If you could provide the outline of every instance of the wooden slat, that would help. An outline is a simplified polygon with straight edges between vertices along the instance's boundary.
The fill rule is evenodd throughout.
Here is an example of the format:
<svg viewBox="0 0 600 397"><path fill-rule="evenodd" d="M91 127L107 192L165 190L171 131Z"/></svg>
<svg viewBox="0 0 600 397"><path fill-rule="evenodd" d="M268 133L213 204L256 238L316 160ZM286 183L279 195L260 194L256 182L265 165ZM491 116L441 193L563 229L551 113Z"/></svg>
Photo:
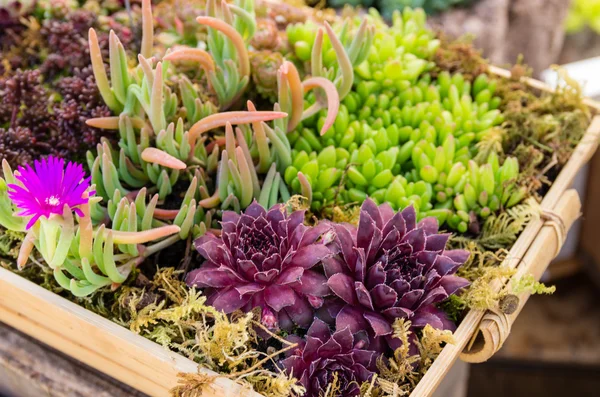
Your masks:
<svg viewBox="0 0 600 397"><path fill-rule="evenodd" d="M178 372L196 373L199 368L197 364L146 339L41 287L5 269L0 268L0 320L29 335L115 378L152 396L168 396L168 390L176 385ZM255 392L246 392L240 385L220 376L203 395L214 397L257 396ZM202 372L211 375L217 374L201 367Z"/></svg>
<svg viewBox="0 0 600 397"><path fill-rule="evenodd" d="M410 397L429 397L435 390L449 369L459 356L473 335L478 329L485 311L471 310L462 321L455 333L456 343L445 347L426 374L413 391ZM600 116L595 116L581 141L576 148L571 157L559 175L542 201L541 205L543 209L553 210L558 201L571 184L578 171L591 157L597 148L600 137ZM516 269L542 227L544 222L540 219L529 223L515 243L503 265ZM492 288L499 291L505 282L498 280L492 284Z"/></svg>

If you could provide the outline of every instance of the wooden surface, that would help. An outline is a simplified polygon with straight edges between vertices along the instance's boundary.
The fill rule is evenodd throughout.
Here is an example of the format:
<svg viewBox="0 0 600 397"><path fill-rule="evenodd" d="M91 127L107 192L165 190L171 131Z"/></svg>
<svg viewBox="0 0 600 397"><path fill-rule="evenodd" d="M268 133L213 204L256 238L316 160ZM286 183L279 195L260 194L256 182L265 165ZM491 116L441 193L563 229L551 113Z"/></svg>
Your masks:
<svg viewBox="0 0 600 397"><path fill-rule="evenodd" d="M557 254L561 244L567 236L562 234L568 230L579 216L581 208L581 204L577 192L571 189L563 195L552 212L564 222L564 232L548 223L544 226L521 261L522 262L512 279L519 280L523 277L530 275L539 280L552 260ZM529 292L518 294L518 304L516 309L512 314L494 313L488 311L479 327L479 338L461 354L461 359L473 363L479 363L487 361L497 352L504 343L512 325L519 315L530 297Z"/></svg>
<svg viewBox="0 0 600 397"><path fill-rule="evenodd" d="M178 383L177 374L181 372L195 373L199 370L208 375L217 375L213 372L205 369L199 369L195 363L85 309L28 281L5 269L0 268L0 320L82 362L151 396L169 396L169 390ZM218 397L259 396L254 392L242 390L241 386L225 378L217 377L203 392L203 397Z"/></svg>
<svg viewBox="0 0 600 397"><path fill-rule="evenodd" d="M67 397L87 397L91 396L102 397L141 397L145 395L110 378L64 355L5 325L0 322L0 395L7 397L37 397L42 396Z"/></svg>
<svg viewBox="0 0 600 397"><path fill-rule="evenodd" d="M479 327L482 318L486 312L472 310L464 318L454 335L457 343L445 347L425 376L419 383L410 397L429 397L436 389L473 335ZM542 209L552 210L565 192L569 187L580 168L591 158L597 147L600 136L600 116L595 116L582 140L544 198L541 204ZM545 222L540 220L530 222L512 248L503 265L516 269ZM503 283L499 280L491 286L499 291ZM548 247L554 251L557 247Z"/></svg>

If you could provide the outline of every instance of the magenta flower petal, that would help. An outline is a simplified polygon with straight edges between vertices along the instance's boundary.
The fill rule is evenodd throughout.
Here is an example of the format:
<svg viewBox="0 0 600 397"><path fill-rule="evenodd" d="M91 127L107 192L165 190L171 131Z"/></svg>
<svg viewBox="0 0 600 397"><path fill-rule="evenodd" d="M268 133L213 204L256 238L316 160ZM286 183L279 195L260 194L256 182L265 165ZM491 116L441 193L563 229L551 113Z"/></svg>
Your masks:
<svg viewBox="0 0 600 397"><path fill-rule="evenodd" d="M76 207L88 202L88 198L83 198L83 194L90 187L90 178L84 178L85 174L82 165L69 162L65 170L64 160L50 155L47 159L35 160L33 169L30 165L19 166L15 177L23 185L9 184L8 196L19 210L18 216L32 216L26 227L28 229L33 226L38 219L42 217L48 218L53 214L62 215L65 204L80 216L84 214Z"/></svg>

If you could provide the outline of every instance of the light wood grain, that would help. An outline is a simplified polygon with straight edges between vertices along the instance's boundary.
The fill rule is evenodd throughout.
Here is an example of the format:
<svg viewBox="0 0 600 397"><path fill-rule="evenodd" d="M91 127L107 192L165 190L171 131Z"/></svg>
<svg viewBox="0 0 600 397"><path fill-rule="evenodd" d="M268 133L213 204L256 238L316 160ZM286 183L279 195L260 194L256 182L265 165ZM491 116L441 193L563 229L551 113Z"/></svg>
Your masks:
<svg viewBox="0 0 600 397"><path fill-rule="evenodd" d="M424 377L419 383L411 394L411 397L427 397L431 396L473 335L478 329L485 312L481 311L471 310L465 317L456 331L455 336L456 343L445 347ZM600 116L595 116L581 141L576 148L570 159L565 166L542 201L541 205L543 209L553 210L562 195L566 192L580 168L591 158L597 148L600 137ZM529 223L515 243L503 265L515 269L519 264L544 224L544 220L540 219ZM550 88L541 82L528 78L527 83L533 86L532 81L536 81L534 88L549 90ZM510 77L510 72L494 67L490 71L503 77ZM497 280L491 287L499 292L507 280ZM557 247L549 247L553 250Z"/></svg>
<svg viewBox="0 0 600 397"><path fill-rule="evenodd" d="M552 226L546 224L542 229L523 258L522 262L512 280L518 280L527 275L532 275L536 280L540 278L556 254L557 250L551 250L559 246L561 238ZM499 317L505 317L501 314L489 313L484 318L479 328L478 338L472 346L461 353L460 359L472 363L485 362L500 349L504 342L501 330L497 328L501 323ZM581 203L578 195L575 190L568 190L561 198L553 212L563 218L565 229L569 230L573 223L580 215ZM518 295L519 303L514 313L507 315L504 319L508 325L507 330L512 325L530 297L530 293L522 293Z"/></svg>
<svg viewBox="0 0 600 397"><path fill-rule="evenodd" d="M25 333L151 396L168 396L170 388L177 384L177 374L181 372L195 373L199 368L197 364L150 341L118 325L26 280L7 270L0 268L0 320ZM223 377L217 377L213 383L204 391L204 395L210 397L258 396L258 394L244 390L241 386ZM217 375L213 372L200 367L201 372L211 375Z"/></svg>

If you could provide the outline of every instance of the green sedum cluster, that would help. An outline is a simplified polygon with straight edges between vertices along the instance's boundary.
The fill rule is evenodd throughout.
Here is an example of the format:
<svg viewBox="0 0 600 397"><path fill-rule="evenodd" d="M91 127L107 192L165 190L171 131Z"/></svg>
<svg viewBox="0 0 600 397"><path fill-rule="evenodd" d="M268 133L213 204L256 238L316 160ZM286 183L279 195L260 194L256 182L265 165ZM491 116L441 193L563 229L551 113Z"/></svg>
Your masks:
<svg viewBox="0 0 600 397"><path fill-rule="evenodd" d="M370 197L379 203L387 202L397 210L412 204L418 209L420 218L433 215L453 229L466 233L471 223L475 226L477 217L485 218L502 207L517 204L525 195L513 185L518 173L518 162L509 158L501 165L496 155L478 162L473 160L478 152L477 144L494 133L494 127L502 123L503 117L499 110L500 98L495 96L496 82L482 73L472 83L460 75L436 71L431 60L440 43L425 26L425 14L420 10L407 9L401 14L395 12L392 25L388 28L377 14L371 13L367 20L376 26L371 48L366 60L354 67L355 79L351 90L343 100L334 125L320 137L319 132L324 124L326 116L323 112L305 120L288 135L292 148L292 165L285 170L284 177L292 192L306 195L306 184L310 185L313 211L321 211L329 207L361 202ZM303 24L288 28L288 34L299 58L310 49L313 24ZM310 106L316 99L310 95L305 106Z"/></svg>

